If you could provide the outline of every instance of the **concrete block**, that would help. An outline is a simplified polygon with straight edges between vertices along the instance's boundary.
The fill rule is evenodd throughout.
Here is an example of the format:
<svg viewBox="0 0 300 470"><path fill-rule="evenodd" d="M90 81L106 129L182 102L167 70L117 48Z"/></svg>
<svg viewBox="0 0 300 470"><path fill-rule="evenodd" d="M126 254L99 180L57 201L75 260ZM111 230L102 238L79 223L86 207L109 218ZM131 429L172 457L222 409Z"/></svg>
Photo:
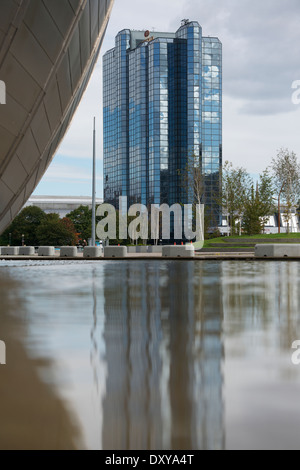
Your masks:
<svg viewBox="0 0 300 470"><path fill-rule="evenodd" d="M193 244L191 243L187 243L189 244L184 245L186 250L188 250L195 251L195 248Z"/></svg>
<svg viewBox="0 0 300 470"><path fill-rule="evenodd" d="M162 256L165 257L176 257L180 258L181 257L185 258L194 257L195 253L194 248L189 245L167 245L162 247Z"/></svg>
<svg viewBox="0 0 300 470"><path fill-rule="evenodd" d="M19 247L3 247L1 251L1 255L8 256L15 256L19 255Z"/></svg>
<svg viewBox="0 0 300 470"><path fill-rule="evenodd" d="M255 257L266 258L300 258L300 244L285 244L282 243L278 244L257 244L255 247Z"/></svg>
<svg viewBox="0 0 300 470"><path fill-rule="evenodd" d="M60 257L71 257L69 258L77 257L78 255L78 251L76 246L65 246L60 248Z"/></svg>
<svg viewBox="0 0 300 470"><path fill-rule="evenodd" d="M148 253L148 246L129 246L131 247L127 247L127 252L130 253L134 254L137 253Z"/></svg>
<svg viewBox="0 0 300 470"><path fill-rule="evenodd" d="M31 256L35 255L35 248L33 247L24 246L19 248L19 255L24 256Z"/></svg>
<svg viewBox="0 0 300 470"><path fill-rule="evenodd" d="M137 253L148 253L148 246L137 246Z"/></svg>
<svg viewBox="0 0 300 470"><path fill-rule="evenodd" d="M51 256L51 257L55 256L55 247L51 246L53 247L48 246L42 247L42 246L38 248L38 256Z"/></svg>
<svg viewBox="0 0 300 470"><path fill-rule="evenodd" d="M149 246L149 248L148 252L151 253L161 254L162 252L162 248L163 248L160 244L160 246L158 245L154 245L156 246Z"/></svg>
<svg viewBox="0 0 300 470"><path fill-rule="evenodd" d="M83 256L85 258L98 258L102 256L102 248L98 246L92 247L94 246L86 246L88 247L84 247Z"/></svg>
<svg viewBox="0 0 300 470"><path fill-rule="evenodd" d="M111 246L107 247L104 247L104 257L107 258L122 258L127 257L127 247L125 246Z"/></svg>

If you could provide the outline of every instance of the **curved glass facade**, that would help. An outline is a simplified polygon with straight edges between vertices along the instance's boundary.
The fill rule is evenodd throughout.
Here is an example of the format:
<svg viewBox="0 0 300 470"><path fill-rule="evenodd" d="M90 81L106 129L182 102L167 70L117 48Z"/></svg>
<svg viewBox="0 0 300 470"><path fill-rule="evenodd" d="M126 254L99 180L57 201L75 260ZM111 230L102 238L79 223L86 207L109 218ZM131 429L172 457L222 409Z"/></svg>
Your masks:
<svg viewBox="0 0 300 470"><path fill-rule="evenodd" d="M202 29L198 22L187 22L179 28L176 33L151 33L147 36L143 31L122 30L116 37L116 46L105 54L103 64L104 104L104 199L118 207L118 196L128 196L128 203L157 204L192 203L194 194L183 192L178 170L185 169L189 157L193 157L195 165L201 165L205 181L205 202L216 216L215 223L219 223L219 210L216 201L220 179L220 169L222 162L222 46L218 38L207 38L202 36Z"/></svg>

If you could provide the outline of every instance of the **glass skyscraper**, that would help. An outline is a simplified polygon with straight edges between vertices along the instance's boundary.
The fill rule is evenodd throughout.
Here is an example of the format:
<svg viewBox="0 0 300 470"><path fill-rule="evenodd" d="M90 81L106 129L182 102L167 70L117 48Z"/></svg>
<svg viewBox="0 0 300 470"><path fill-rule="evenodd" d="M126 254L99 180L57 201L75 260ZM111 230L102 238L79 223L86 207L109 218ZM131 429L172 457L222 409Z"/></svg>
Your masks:
<svg viewBox="0 0 300 470"><path fill-rule="evenodd" d="M105 54L103 60L104 126L104 200L117 208L119 196L127 196L129 205L139 203L146 205L155 204L191 203L193 197L190 192L183 189L182 174L192 161L194 166L201 166L205 188L203 201L210 213L214 214L214 224L218 224L220 215L217 202L220 183L220 171L222 164L222 45L218 38L202 36L202 29L198 22L183 20L182 25L176 33L122 30L116 37L116 46Z"/></svg>

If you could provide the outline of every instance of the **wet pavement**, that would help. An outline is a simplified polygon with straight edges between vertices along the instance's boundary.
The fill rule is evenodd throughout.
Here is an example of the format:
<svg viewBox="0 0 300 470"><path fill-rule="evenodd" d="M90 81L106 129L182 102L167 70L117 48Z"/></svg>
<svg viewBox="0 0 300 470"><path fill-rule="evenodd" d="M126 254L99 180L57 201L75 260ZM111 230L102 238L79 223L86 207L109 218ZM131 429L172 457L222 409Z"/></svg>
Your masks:
<svg viewBox="0 0 300 470"><path fill-rule="evenodd" d="M130 259L119 261L0 261L0 339L6 343L7 365L0 365L0 449L146 449L221 449L300 448L298 433L300 425L300 367L292 364L292 342L300 338L299 296L300 278L300 263L291 261L279 262L205 260L201 262L152 260L144 261Z"/></svg>

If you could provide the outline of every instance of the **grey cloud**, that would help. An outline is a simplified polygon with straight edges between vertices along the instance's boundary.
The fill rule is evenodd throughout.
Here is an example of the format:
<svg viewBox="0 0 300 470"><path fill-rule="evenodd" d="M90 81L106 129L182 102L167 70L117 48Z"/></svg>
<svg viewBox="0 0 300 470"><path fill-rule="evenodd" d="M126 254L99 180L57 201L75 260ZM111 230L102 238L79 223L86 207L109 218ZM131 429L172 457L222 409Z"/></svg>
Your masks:
<svg viewBox="0 0 300 470"><path fill-rule="evenodd" d="M299 49L300 35L300 0L197 0L188 0L186 10L191 19L197 19L202 25L204 35L217 35L223 43L223 56L224 94L243 101L240 111L243 113L272 114L296 110L291 101L291 85L294 80L300 79Z"/></svg>

